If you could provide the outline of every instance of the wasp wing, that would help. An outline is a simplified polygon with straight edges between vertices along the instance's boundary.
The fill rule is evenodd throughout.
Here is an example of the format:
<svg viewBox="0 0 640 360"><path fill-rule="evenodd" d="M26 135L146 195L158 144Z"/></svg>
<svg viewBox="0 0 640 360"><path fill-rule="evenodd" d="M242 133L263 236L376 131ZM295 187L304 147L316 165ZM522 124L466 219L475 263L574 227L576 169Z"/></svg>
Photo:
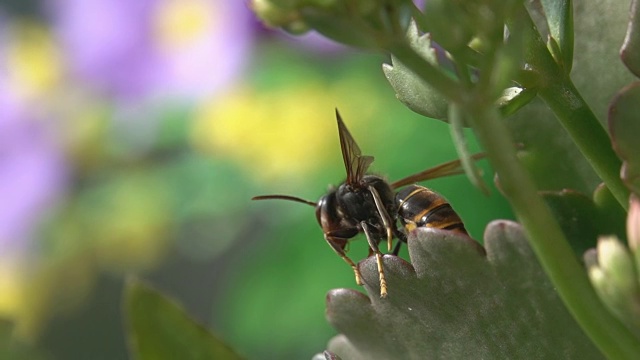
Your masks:
<svg viewBox="0 0 640 360"><path fill-rule="evenodd" d="M355 184L359 182L365 174L368 168L374 159L372 156L363 156L359 147L345 125L337 109L336 110L336 115L339 133L342 154L347 176L346 182L349 184Z"/></svg>
<svg viewBox="0 0 640 360"><path fill-rule="evenodd" d="M412 175L396 181L391 184L392 188L396 189L410 184L431 179L454 175L463 174L464 170L462 167L462 162L458 159L437 166ZM483 153L479 153L471 156L471 159L478 160L487 156Z"/></svg>
<svg viewBox="0 0 640 360"><path fill-rule="evenodd" d="M368 168L374 160L374 156L360 156L356 159L357 165L356 172L354 181L358 181L361 180L364 176L365 175Z"/></svg>

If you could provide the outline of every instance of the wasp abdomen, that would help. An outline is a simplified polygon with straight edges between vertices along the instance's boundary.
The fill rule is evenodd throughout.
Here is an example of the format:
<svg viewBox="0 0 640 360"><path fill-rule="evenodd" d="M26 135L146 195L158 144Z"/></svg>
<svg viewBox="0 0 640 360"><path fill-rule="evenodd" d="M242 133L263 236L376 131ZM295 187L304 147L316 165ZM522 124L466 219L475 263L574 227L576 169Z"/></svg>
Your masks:
<svg viewBox="0 0 640 360"><path fill-rule="evenodd" d="M418 227L429 227L454 231L465 234L468 234L461 219L448 202L439 194L425 187L418 185L410 185L399 191L396 196L396 202L398 206L398 216L402 224L408 232Z"/></svg>

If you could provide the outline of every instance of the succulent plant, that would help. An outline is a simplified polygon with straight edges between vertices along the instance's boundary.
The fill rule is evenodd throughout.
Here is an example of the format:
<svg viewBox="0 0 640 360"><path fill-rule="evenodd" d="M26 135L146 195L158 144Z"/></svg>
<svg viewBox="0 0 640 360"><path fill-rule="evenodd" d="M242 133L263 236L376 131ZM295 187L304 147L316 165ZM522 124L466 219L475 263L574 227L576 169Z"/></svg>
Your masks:
<svg viewBox="0 0 640 360"><path fill-rule="evenodd" d="M384 261L389 290L388 298L382 299L378 297L376 265L371 257L359 263L368 296L357 291L348 289L332 290L327 297L327 319L341 333L329 342L328 350L345 359L385 359L540 358L596 359L604 357L583 332L564 306L528 244L521 226L510 221L496 221L489 225L484 236L485 249L470 238L445 231L421 228L412 233L408 241L411 264L395 256L385 256Z"/></svg>

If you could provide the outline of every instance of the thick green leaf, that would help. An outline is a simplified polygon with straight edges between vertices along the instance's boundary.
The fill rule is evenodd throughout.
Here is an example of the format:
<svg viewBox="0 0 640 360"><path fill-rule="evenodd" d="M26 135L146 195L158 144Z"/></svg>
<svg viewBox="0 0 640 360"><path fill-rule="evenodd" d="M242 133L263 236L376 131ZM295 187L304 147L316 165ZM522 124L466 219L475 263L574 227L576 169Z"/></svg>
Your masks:
<svg viewBox="0 0 640 360"><path fill-rule="evenodd" d="M241 357L204 327L189 317L181 307L150 287L136 280L129 279L123 300L127 315L131 356L139 360L184 359L241 359Z"/></svg>
<svg viewBox="0 0 640 360"><path fill-rule="evenodd" d="M492 358L513 359L601 359L602 355L585 335L564 306L530 248L520 225L507 221L497 221L490 224L485 233L486 251L470 238L444 231L421 228L411 234L407 243L412 264L391 255L384 256L384 266L388 287L388 296L382 300L379 296L378 275L374 258L368 258L359 264L369 296L353 290L341 289L331 291L327 297L327 318L341 334L330 341L328 348L343 359L450 359Z"/></svg>
<svg viewBox="0 0 640 360"><path fill-rule="evenodd" d="M396 97L410 109L419 114L436 119L443 120L447 118L447 110L448 104L444 97L428 84L421 79L393 56L391 56L392 65L387 64L383 64L383 72L396 93ZM431 45L431 39L429 34L419 35L416 24L412 21L407 32L407 38L410 45L417 53L430 63L434 65L438 64L435 50Z"/></svg>
<svg viewBox="0 0 640 360"><path fill-rule="evenodd" d="M598 236L614 234L623 237L625 230L624 216L617 218L611 218L608 213L609 207L601 208L590 198L578 192L570 190L564 190L557 192L542 192L542 196L551 209L578 258L581 258L585 251L596 246ZM622 209L616 204L617 209Z"/></svg>
<svg viewBox="0 0 640 360"><path fill-rule="evenodd" d="M568 75L571 71L573 60L574 41L573 16L573 8L571 0L541 0L546 16L550 34L560 51L560 56L561 64Z"/></svg>
<svg viewBox="0 0 640 360"><path fill-rule="evenodd" d="M637 0L632 0L630 11L630 16L624 41L620 53L622 61L631 72L640 78L640 7Z"/></svg>
<svg viewBox="0 0 640 360"><path fill-rule="evenodd" d="M622 178L630 189L637 194L640 194L640 119L638 115L640 108L640 82L634 82L619 92L612 102L609 109L609 130L614 148L618 155L623 161L623 165L621 173Z"/></svg>
<svg viewBox="0 0 640 360"><path fill-rule="evenodd" d="M575 45L572 80L598 118L603 120L607 118L608 105L616 93L624 86L635 80L633 76L620 60L619 52L621 39L624 39L629 13L629 1L611 0L601 0L597 1L574 1ZM606 74L606 76L598 76L598 74Z"/></svg>
<svg viewBox="0 0 640 360"><path fill-rule="evenodd" d="M619 204L609 189L603 184L599 184L593 194L593 201L598 211L598 219L599 223L602 227L600 229L600 235L615 235L620 239L627 240L626 225L626 220L627 214L623 208L619 206Z"/></svg>

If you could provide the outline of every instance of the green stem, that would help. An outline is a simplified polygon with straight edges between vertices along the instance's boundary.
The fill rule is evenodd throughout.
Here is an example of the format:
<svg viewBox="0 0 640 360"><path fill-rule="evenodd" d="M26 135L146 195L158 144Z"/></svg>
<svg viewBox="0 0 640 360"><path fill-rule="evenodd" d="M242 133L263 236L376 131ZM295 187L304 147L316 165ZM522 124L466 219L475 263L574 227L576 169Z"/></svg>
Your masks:
<svg viewBox="0 0 640 360"><path fill-rule="evenodd" d="M539 89L538 95L550 108L598 175L603 181L623 208L628 211L629 191L620 178L621 162L613 150L609 136L579 93L569 78L564 77L564 81L554 81Z"/></svg>
<svg viewBox="0 0 640 360"><path fill-rule="evenodd" d="M496 110L484 104L471 108L469 119L480 142L487 153L500 179L501 188L511 203L530 240L530 244L567 307L581 327L608 358L623 359L635 359L640 352L640 342L605 308L592 288L583 268L577 261L560 228L548 207L537 194L535 185L517 159L511 136L499 116Z"/></svg>
<svg viewBox="0 0 640 360"><path fill-rule="evenodd" d="M613 150L610 139L606 131L575 87L567 73L556 63L542 40L529 15L522 6L514 18L524 23L521 28L528 50L525 56L525 61L538 75L539 80L537 84L539 97L549 106L588 162L612 193L622 207L627 211L628 207L629 191L621 180L620 175L621 162Z"/></svg>

